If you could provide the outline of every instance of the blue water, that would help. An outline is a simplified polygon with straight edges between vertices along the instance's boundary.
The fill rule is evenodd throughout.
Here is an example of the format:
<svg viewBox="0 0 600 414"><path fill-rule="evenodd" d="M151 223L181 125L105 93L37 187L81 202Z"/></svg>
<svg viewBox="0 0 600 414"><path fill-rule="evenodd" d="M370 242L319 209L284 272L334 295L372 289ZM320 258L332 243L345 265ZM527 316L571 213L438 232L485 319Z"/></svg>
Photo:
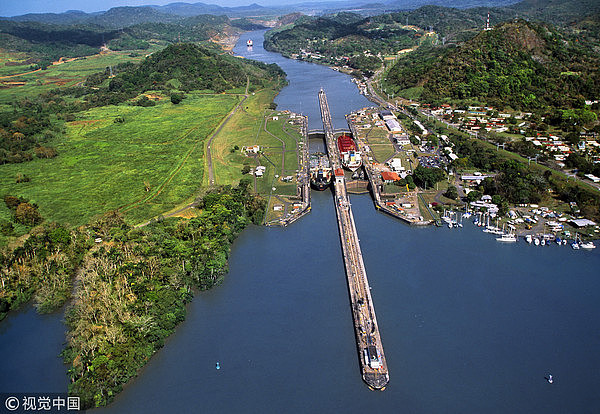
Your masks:
<svg viewBox="0 0 600 414"><path fill-rule="evenodd" d="M168 412L232 413L309 413L350 412L454 413L600 413L600 251L574 251L569 247L534 247L525 243L501 244L469 223L462 229L433 228L414 229L375 211L369 196L353 196L351 200L390 373L390 384L384 392L371 392L361 380L332 196L329 191L313 193L312 213L286 229L251 226L233 243L229 273L222 286L198 294L189 306L187 319L141 372L108 407L94 411L99 413ZM66 385L66 369L57 357L65 337L60 314L41 317L31 311L11 316L0 325L0 390L51 391ZM320 127L316 93L323 83L338 127L344 127L340 106L345 112L368 105L345 76L320 66L290 61L262 51L259 44L252 51L266 61L279 63L289 75L290 85L278 97L279 108L297 110L303 96L303 112L311 117L311 127ZM350 94L338 103L330 97L339 91ZM548 385L543 376L553 373L555 382ZM258 44L256 33L240 38L241 46L249 36Z"/></svg>

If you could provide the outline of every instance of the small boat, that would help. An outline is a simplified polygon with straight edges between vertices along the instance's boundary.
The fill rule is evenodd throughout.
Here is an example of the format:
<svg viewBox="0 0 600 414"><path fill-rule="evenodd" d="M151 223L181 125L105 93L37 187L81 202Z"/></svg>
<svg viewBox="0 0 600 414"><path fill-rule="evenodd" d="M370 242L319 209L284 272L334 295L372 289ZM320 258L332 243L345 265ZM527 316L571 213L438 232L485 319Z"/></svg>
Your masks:
<svg viewBox="0 0 600 414"><path fill-rule="evenodd" d="M574 250L578 250L580 247L578 242L577 241L573 241L571 244L571 246Z"/></svg>
<svg viewBox="0 0 600 414"><path fill-rule="evenodd" d="M525 237L526 242L530 244L533 242L533 239L531 235L529 234L528 233Z"/></svg>
<svg viewBox="0 0 600 414"><path fill-rule="evenodd" d="M553 383L553 376L551 374L547 374L549 375L546 378L547 382L551 384Z"/></svg>
<svg viewBox="0 0 600 414"><path fill-rule="evenodd" d="M534 244L537 246L541 245L540 244L540 241L537 237L533 239Z"/></svg>
<svg viewBox="0 0 600 414"><path fill-rule="evenodd" d="M546 244L546 240L542 238L541 242L540 242L542 246L545 246Z"/></svg>
<svg viewBox="0 0 600 414"><path fill-rule="evenodd" d="M219 370L220 370L220 364L218 361L216 364L216 369Z"/></svg>
<svg viewBox="0 0 600 414"><path fill-rule="evenodd" d="M555 239L556 244L561 245L562 243L562 242L561 238L557 236Z"/></svg>
<svg viewBox="0 0 600 414"><path fill-rule="evenodd" d="M504 234L500 237L496 238L497 241L502 242L516 242L517 240L517 236L514 234L506 233L508 234Z"/></svg>
<svg viewBox="0 0 600 414"><path fill-rule="evenodd" d="M589 250L593 249L597 248L596 247L593 242L589 241L591 242L582 243L581 242L580 247L584 249L589 249Z"/></svg>
<svg viewBox="0 0 600 414"><path fill-rule="evenodd" d="M252 39L248 39L247 41L247 45L248 47L252 47L253 45L253 43Z"/></svg>

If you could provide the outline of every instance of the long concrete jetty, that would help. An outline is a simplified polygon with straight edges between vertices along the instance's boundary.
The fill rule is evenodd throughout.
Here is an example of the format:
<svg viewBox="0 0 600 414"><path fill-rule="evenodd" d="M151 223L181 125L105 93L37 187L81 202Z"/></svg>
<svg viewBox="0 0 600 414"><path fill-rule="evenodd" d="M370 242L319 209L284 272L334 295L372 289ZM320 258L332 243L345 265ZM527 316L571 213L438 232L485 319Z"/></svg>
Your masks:
<svg viewBox="0 0 600 414"><path fill-rule="evenodd" d="M341 158L335 140L330 113L325 92L322 89L319 93L319 101L328 151L332 167L335 172L334 188L335 192L335 204L346 272L352 312L354 321L355 334L363 380L373 389L384 390L389 381L389 375L370 290L357 232L346 188L345 176L341 171Z"/></svg>

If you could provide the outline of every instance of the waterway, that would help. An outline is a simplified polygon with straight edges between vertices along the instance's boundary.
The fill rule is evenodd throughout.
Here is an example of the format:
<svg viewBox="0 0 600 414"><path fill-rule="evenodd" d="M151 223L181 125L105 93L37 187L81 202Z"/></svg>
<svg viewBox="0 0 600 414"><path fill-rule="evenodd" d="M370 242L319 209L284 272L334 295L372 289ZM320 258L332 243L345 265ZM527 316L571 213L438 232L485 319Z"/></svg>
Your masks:
<svg viewBox="0 0 600 414"><path fill-rule="evenodd" d="M369 196L352 196L351 201L390 373L390 384L384 392L371 392L361 380L332 196L331 192L313 192L311 213L288 228L250 227L233 243L229 273L221 286L198 294L189 306L186 321L109 407L93 411L99 413L167 412L242 413L400 412L405 413L533 413L600 412L600 249L591 252L556 246L536 247L524 243L502 244L469 223L462 229L434 228L414 229L375 211ZM57 357L65 337L61 313L41 317L30 309L10 316L0 324L0 391L51 392L66 385L66 369ZM260 32L244 35L235 50L239 54L282 65L291 83L277 98L278 107L310 115L311 128L321 127L316 95L321 85L327 92L336 127L344 127L343 113L369 105L346 76L321 66L291 61L261 49ZM249 52L244 44L250 36L256 45ZM552 372L555 382L549 385L543 377Z"/></svg>

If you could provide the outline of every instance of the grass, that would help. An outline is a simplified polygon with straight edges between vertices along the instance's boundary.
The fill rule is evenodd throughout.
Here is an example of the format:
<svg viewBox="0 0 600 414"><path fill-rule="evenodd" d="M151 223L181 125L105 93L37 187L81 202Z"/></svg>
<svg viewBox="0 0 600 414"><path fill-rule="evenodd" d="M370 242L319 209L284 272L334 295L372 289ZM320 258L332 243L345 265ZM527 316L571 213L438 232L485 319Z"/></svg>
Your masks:
<svg viewBox="0 0 600 414"><path fill-rule="evenodd" d="M109 66L115 66L120 63L127 62L138 62L150 51L138 51L139 56L130 57L131 51L121 51L78 58L72 61L50 66L45 70L4 79L0 79L0 82L23 82L25 85L11 85L0 93L0 104L7 104L19 99L36 95L56 88L73 86L85 80L87 76L104 70ZM23 54L3 53L0 56L0 77L23 73L30 71L30 65L5 66L5 62L27 59Z"/></svg>
<svg viewBox="0 0 600 414"><path fill-rule="evenodd" d="M294 176L298 166L297 142L302 138L298 126L289 124L290 115L280 111L264 110L274 97L274 92L270 90L262 90L248 97L241 109L237 111L219 134L213 139L211 147L213 166L216 184L235 184L243 177L241 170L245 164L252 166L262 165L266 167L263 177L256 178L256 192L266 195L276 194L281 195L296 195L296 185L295 180L289 183L280 181L281 176L290 175ZM244 156L241 150L244 146L260 145L263 153L256 158ZM240 150L233 150L237 144ZM283 155L283 142L286 150ZM204 183L208 184L207 174ZM274 192L271 187L277 188ZM279 178L274 177L279 174Z"/></svg>
<svg viewBox="0 0 600 414"><path fill-rule="evenodd" d="M39 205L41 213L46 219L76 225L87 223L94 216L113 209L122 208L128 220L135 223L163 213L193 196L203 181L204 140L238 101L239 97L224 95L209 96L190 93L180 105L173 105L166 99L160 101L156 106L147 108L124 105L95 108L80 114L77 121L69 123L66 139L54 144L60 156L49 160L36 159L24 164L8 164L0 166L0 184L5 193L26 197ZM15 175L20 172L30 177L32 182L15 184ZM114 123L116 116L125 117L125 123Z"/></svg>

